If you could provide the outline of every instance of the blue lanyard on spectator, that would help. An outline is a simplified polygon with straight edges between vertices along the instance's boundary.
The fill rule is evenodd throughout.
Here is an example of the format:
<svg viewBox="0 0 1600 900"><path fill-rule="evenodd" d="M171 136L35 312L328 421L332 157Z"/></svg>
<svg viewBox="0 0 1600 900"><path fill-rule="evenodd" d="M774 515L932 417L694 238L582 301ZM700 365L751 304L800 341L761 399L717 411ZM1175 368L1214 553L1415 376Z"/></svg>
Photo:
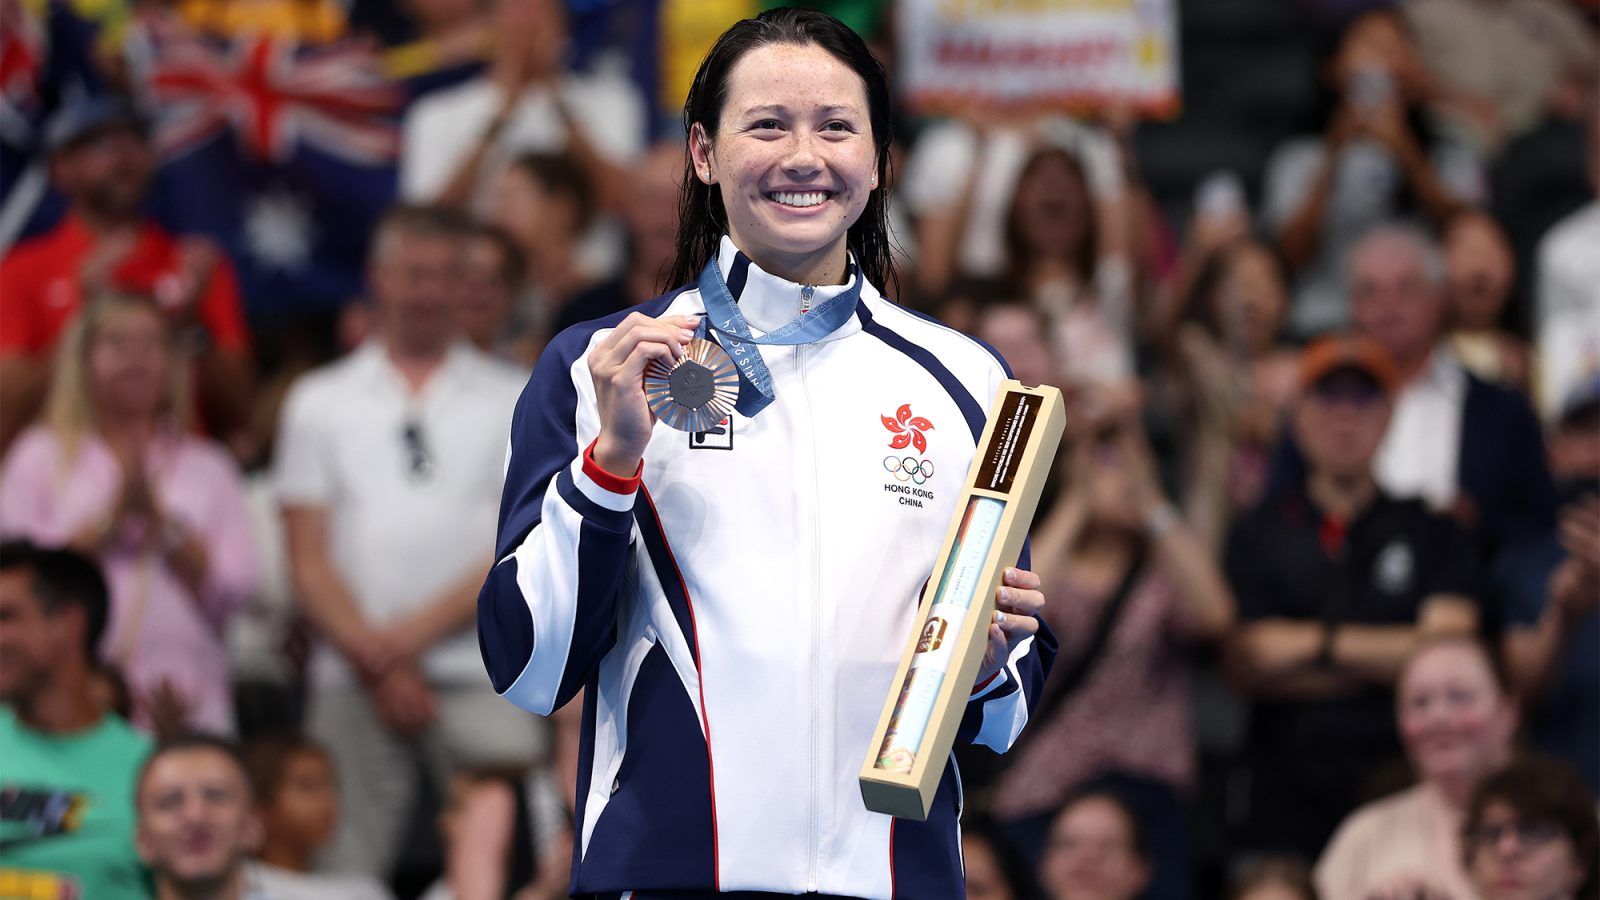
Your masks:
<svg viewBox="0 0 1600 900"><path fill-rule="evenodd" d="M771 375L756 345L793 346L814 343L843 326L853 314L862 288L863 279L859 270L846 290L761 337L755 337L727 285L714 256L700 275L697 285L707 314L696 331L709 336L722 346L736 365L743 385L735 408L742 416L753 417L773 401L774 395Z"/></svg>

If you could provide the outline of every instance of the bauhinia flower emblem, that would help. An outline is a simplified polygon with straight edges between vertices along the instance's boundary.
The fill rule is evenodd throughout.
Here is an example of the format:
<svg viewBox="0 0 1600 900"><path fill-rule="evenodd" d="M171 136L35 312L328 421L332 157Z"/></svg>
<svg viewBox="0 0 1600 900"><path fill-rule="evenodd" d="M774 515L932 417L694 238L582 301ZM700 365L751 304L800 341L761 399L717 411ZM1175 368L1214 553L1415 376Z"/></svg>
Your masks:
<svg viewBox="0 0 1600 900"><path fill-rule="evenodd" d="M894 417L884 415L880 417L884 427L893 433L889 446L893 449L904 449L909 446L914 447L918 453L924 453L928 447L924 432L933 430L933 424L925 418L913 415L909 404L903 404L898 409Z"/></svg>

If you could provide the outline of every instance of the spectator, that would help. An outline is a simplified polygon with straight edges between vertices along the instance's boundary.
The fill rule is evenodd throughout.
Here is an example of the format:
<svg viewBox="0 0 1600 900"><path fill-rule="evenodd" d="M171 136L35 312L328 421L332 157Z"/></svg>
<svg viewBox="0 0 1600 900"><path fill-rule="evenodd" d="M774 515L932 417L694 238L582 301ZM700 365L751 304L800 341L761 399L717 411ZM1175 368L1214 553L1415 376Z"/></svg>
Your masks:
<svg viewBox="0 0 1600 900"><path fill-rule="evenodd" d="M1596 900L1600 893L1600 827L1596 824L1594 796L1575 773L1558 762L1528 755L1483 781L1473 795L1462 831L1465 863L1480 897L1484 900L1532 900L1536 898L1560 898L1564 900Z"/></svg>
<svg viewBox="0 0 1600 900"><path fill-rule="evenodd" d="M1365 230L1401 214L1418 215L1441 225L1482 178L1446 143L1429 139L1419 120L1416 50L1400 18L1393 10L1374 10L1357 15L1344 30L1321 72L1330 98L1322 135L1292 139L1279 147L1266 165L1262 219L1276 236L1300 283L1290 317L1292 331L1304 337L1346 326L1349 312L1343 265L1347 250Z"/></svg>
<svg viewBox="0 0 1600 900"><path fill-rule="evenodd" d="M1541 417L1548 422L1556 418L1562 403L1574 387L1600 372L1600 295L1595 286L1600 283L1600 255L1592 251L1600 242L1600 197L1590 196L1590 202L1557 223L1541 240L1538 247L1534 321L1538 368L1535 383ZM1588 177L1592 189L1600 193L1600 113L1589 116L1587 134Z"/></svg>
<svg viewBox="0 0 1600 900"><path fill-rule="evenodd" d="M1092 790L1069 801L1054 818L1047 847L1040 871L1040 880L1046 896L1051 900L1132 900L1140 895L1152 877L1152 865L1144 846L1139 822L1131 810L1115 794Z"/></svg>
<svg viewBox="0 0 1600 900"><path fill-rule="evenodd" d="M525 280L516 287L519 294L515 316L518 339L529 361L536 358L547 342L560 330L556 323L567 320L568 304L590 281L579 265L579 240L596 216L592 184L570 155L530 154L518 159L501 178L491 219L513 239L526 261Z"/></svg>
<svg viewBox="0 0 1600 900"><path fill-rule="evenodd" d="M1470 139L1479 153L1492 157L1507 140L1529 131L1549 117L1577 120L1594 107L1593 79L1600 56L1592 26L1572 4L1553 0L1511 0L1487 3L1470 0L1406 0L1400 6L1416 34L1420 57L1445 90L1433 105L1433 113L1452 130Z"/></svg>
<svg viewBox="0 0 1600 900"><path fill-rule="evenodd" d="M1306 863L1292 857L1268 857L1261 858L1244 866L1230 880L1225 900L1319 900Z"/></svg>
<svg viewBox="0 0 1600 900"><path fill-rule="evenodd" d="M0 880L9 895L28 897L143 898L145 894L138 859L131 848L134 828L133 787L138 766L148 751L148 741L96 701L92 685L96 646L105 627L109 605L106 584L92 561L72 551L41 549L22 541L0 542L0 793L5 797L4 852L0 857Z"/></svg>
<svg viewBox="0 0 1600 900"><path fill-rule="evenodd" d="M1244 237L1218 248L1202 266L1183 308L1191 322L1178 329L1176 369L1192 432L1185 468L1186 513L1207 545L1220 550L1229 520L1256 505L1266 489L1272 450L1278 440L1298 377L1298 352L1281 341L1288 307L1288 273L1272 246Z"/></svg>
<svg viewBox="0 0 1600 900"><path fill-rule="evenodd" d="M463 278L461 284L461 327L467 339L478 349L509 361L531 367L535 353L513 334L513 321L517 314L518 292L526 280L526 258L515 240L508 232L494 225L474 223L466 228Z"/></svg>
<svg viewBox="0 0 1600 900"><path fill-rule="evenodd" d="M18 439L0 472L0 532L54 544L69 544L100 559L112 588L113 612L102 652L126 677L135 701L135 723L149 729L196 727L225 732L234 728L229 663L222 637L228 621L254 590L258 567L240 471L226 449L188 430L188 376L171 323L154 299L107 293L91 301L70 327L58 352L44 419Z"/></svg>
<svg viewBox="0 0 1600 900"><path fill-rule="evenodd" d="M916 282L922 295L938 298L958 276L993 278L1004 275L1008 264L1005 240L1009 207L1027 161L1042 148L1062 149L1080 165L1091 194L1055 181L1051 210L1075 221L1061 224L1069 237L1083 239L1085 222L1094 221L1098 239L1087 251L1092 259L1128 249L1111 243L1125 235L1129 197L1123 147L1108 132L1065 117L1000 114L987 110L971 110L961 117L930 125L912 146L902 186L909 211L915 220ZM1074 271L1080 289L1097 285L1088 271Z"/></svg>
<svg viewBox="0 0 1600 900"><path fill-rule="evenodd" d="M1019 900L1024 897L1025 874L1014 859L1004 849L988 825L972 821L963 822L961 852L965 875L965 897L969 900Z"/></svg>
<svg viewBox="0 0 1600 900"><path fill-rule="evenodd" d="M487 680L471 630L479 584L488 567L511 411L524 381L521 372L472 348L459 337L456 317L464 247L454 217L436 209L400 206L383 220L372 244L370 293L377 323L375 336L342 360L302 377L286 399L275 471L293 580L301 608L323 637L311 660L308 732L328 749L340 773L343 820L330 855L335 869L383 877L396 859L406 816L417 795L412 766L419 753L440 792L452 769L468 764L526 767L541 755L542 735L532 717L507 711Z"/></svg>
<svg viewBox="0 0 1600 900"><path fill-rule="evenodd" d="M370 900L375 895L338 890L329 893L295 875L252 863L250 858L262 839L262 825L254 806L247 770L236 746L223 740L205 735L185 735L163 742L149 757L139 774L134 796L138 819L135 847L153 877L158 900L202 897L215 900Z"/></svg>
<svg viewBox="0 0 1600 900"><path fill-rule="evenodd" d="M241 755L245 764L262 831L261 841L255 852L258 872L277 883L284 894L299 898L386 900L390 893L375 880L361 876L346 876L312 873L319 853L331 838L339 818L337 775L328 753L312 741L299 736L275 736L254 740L242 748Z"/></svg>
<svg viewBox="0 0 1600 900"><path fill-rule="evenodd" d="M0 452L35 416L48 387L46 357L85 300L110 288L153 296L181 339L184 366L194 353L199 410L209 433L227 438L245 426L249 415L253 375L246 327L233 267L217 248L202 239L172 236L140 211L156 161L141 118L127 106L107 99L88 101L68 112L50 147L52 181L70 202L66 218L54 229L16 247L0 264Z"/></svg>
<svg viewBox="0 0 1600 900"><path fill-rule="evenodd" d="M1035 150L1022 164L1004 222L1005 279L1048 314L1059 357L1066 363L1065 377L1072 382L1114 383L1132 375L1132 340L1135 312L1132 272L1127 253L1127 238L1121 205L1096 204L1080 160L1068 150L1047 146Z"/></svg>
<svg viewBox="0 0 1600 900"><path fill-rule="evenodd" d="M1509 330L1507 313L1515 283L1515 260L1509 239L1500 224L1483 211L1466 210L1451 219L1445 231L1444 246L1451 350L1464 369L1485 381L1506 385L1527 392L1529 362L1527 344Z"/></svg>
<svg viewBox="0 0 1600 900"><path fill-rule="evenodd" d="M1359 900L1414 891L1452 897L1471 896L1471 888L1461 864L1460 832L1467 805L1477 784L1509 761L1518 720L1516 702L1508 692L1489 650L1475 639L1456 637L1425 643L1408 660L1400 676L1396 698L1398 727L1419 783L1412 788L1361 807L1342 824L1316 867L1318 894L1326 900Z"/></svg>
<svg viewBox="0 0 1600 900"><path fill-rule="evenodd" d="M1127 414L1092 423L1070 449L1066 493L1034 531L1033 556L1052 602L1043 614L1053 631L1069 636L1030 723L1031 737L1021 742L999 784L992 810L1020 852L1037 863L1059 803L1087 786L1117 794L1137 816L1155 869L1148 897L1177 898L1190 896L1189 840L1183 795L1193 784L1196 767L1188 675L1190 646L1226 636L1234 617L1233 598L1207 550L1164 496L1136 418Z"/></svg>
<svg viewBox="0 0 1600 900"><path fill-rule="evenodd" d="M1318 342L1306 352L1291 427L1309 465L1303 480L1271 497L1234 525L1227 549L1227 571L1243 620L1228 647L1227 660L1241 690L1255 702L1245 754L1251 780L1242 845L1252 850L1295 853L1313 859L1339 820L1361 799L1362 785L1374 766L1398 754L1391 691L1403 662L1418 638L1442 633L1467 634L1478 625L1471 551L1457 526L1414 500L1397 500L1373 479L1374 458L1390 414L1397 377L1382 348L1365 338L1337 337Z"/></svg>
<svg viewBox="0 0 1600 900"><path fill-rule="evenodd" d="M580 292L566 303L550 330L552 336L574 324L599 318L646 301L671 288L662 282L676 251L679 188L688 158L680 141L667 141L654 146L631 171L631 191L624 209L628 237L627 262L621 275Z"/></svg>
<svg viewBox="0 0 1600 900"><path fill-rule="evenodd" d="M1437 511L1453 513L1463 524L1480 531L1491 548L1547 530L1552 525L1555 500L1537 423L1526 401L1512 390L1491 385L1464 371L1442 339L1445 313L1444 270L1437 248L1427 234L1406 225L1386 225L1369 232L1351 249L1349 262L1352 311L1356 330L1384 347L1397 369L1400 383L1390 424L1376 461L1376 478L1385 491L1398 497L1418 496Z"/></svg>
<svg viewBox="0 0 1600 900"><path fill-rule="evenodd" d="M1600 784L1600 463L1600 378L1599 374L1575 392L1551 437L1551 465L1566 502L1556 531L1505 555L1497 566L1508 622L1504 645L1511 677L1527 709L1531 736L1542 749L1576 767L1593 789Z"/></svg>
<svg viewBox="0 0 1600 900"><path fill-rule="evenodd" d="M435 202L482 212L498 190L501 176L514 160L526 154L568 152L578 159L610 208L619 208L629 177L622 169L643 149L646 107L623 74L584 75L562 70L569 45L567 14L560 0L500 0L495 9L493 59L487 74L457 86L434 91L415 102L405 118L400 193L412 202Z"/></svg>

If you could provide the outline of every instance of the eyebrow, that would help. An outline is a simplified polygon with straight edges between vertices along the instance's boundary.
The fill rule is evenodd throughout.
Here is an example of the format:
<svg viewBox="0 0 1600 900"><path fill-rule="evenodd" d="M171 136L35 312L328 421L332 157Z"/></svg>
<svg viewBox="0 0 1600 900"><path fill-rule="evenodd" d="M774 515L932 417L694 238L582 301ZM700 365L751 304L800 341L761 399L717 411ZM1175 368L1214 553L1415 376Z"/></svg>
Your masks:
<svg viewBox="0 0 1600 900"><path fill-rule="evenodd" d="M765 104L748 108L744 111L745 115L761 113L776 113L781 114L789 112L788 107L780 104ZM831 104L819 108L822 114L834 114L844 112L857 112L856 108L849 105Z"/></svg>

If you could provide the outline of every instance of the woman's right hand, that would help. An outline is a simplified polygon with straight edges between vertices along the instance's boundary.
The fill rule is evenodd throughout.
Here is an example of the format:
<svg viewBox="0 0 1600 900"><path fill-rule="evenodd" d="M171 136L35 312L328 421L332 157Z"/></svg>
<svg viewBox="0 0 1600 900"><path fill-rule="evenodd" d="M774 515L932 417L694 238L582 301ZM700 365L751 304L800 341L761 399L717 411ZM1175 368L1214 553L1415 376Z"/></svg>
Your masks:
<svg viewBox="0 0 1600 900"><path fill-rule="evenodd" d="M693 338L697 316L669 316L655 319L636 312L630 314L589 353L588 364L595 389L600 428L594 451L595 462L608 472L625 477L635 473L650 438L655 420L646 400L643 388L643 372L653 359L671 367L682 355L684 346Z"/></svg>

